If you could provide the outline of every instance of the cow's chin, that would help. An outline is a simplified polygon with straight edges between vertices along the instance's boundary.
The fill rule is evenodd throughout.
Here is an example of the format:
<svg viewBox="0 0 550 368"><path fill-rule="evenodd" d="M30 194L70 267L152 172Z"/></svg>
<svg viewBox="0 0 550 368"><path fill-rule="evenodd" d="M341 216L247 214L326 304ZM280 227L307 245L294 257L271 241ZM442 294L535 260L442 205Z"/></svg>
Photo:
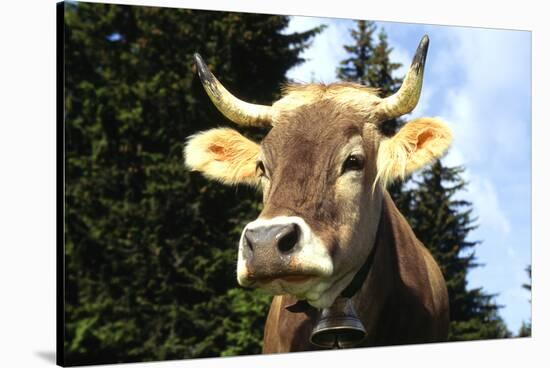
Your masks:
<svg viewBox="0 0 550 368"><path fill-rule="evenodd" d="M294 274L292 275L279 277L256 279L247 277L243 278L239 277L238 281L241 286L261 289L266 292L273 295L291 295L300 300L305 300L312 306L319 309L330 307L340 294L351 281L353 274L345 275L344 277L324 276L316 276L309 274Z"/></svg>
<svg viewBox="0 0 550 368"><path fill-rule="evenodd" d="M310 290L318 284L318 278L313 276L296 276L291 278L285 277L252 281L249 285L249 287L255 287L273 295L292 295L300 299L307 299Z"/></svg>
<svg viewBox="0 0 550 368"><path fill-rule="evenodd" d="M330 307L341 293L351 281L354 275L352 272L341 277L334 276L326 279L321 279L306 292L303 298L312 306L321 309Z"/></svg>

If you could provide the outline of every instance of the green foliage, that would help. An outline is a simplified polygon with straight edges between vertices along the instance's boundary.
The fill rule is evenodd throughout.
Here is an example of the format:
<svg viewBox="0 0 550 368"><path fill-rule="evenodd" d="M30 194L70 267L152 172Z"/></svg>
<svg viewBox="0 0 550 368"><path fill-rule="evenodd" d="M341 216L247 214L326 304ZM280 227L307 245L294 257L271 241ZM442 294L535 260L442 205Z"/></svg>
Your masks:
<svg viewBox="0 0 550 368"><path fill-rule="evenodd" d="M356 21L357 29L351 29L350 33L354 41L353 44L343 46L350 57L340 62L340 66L337 70L337 77L344 81L348 81L365 85L369 85L373 86L372 81L369 77L372 77L374 73L370 69L375 47L373 44L373 35L376 30L376 26L374 22L361 20L362 21Z"/></svg>
<svg viewBox="0 0 550 368"><path fill-rule="evenodd" d="M531 333L532 323L530 318L528 322L523 322L518 333L518 337L531 337ZM532 285L531 286L532 274L531 265L530 265L526 267L525 271L527 272L529 279L529 283L523 284L522 287L528 291L531 295L531 291ZM531 299L529 299L530 304L531 303Z"/></svg>
<svg viewBox="0 0 550 368"><path fill-rule="evenodd" d="M302 61L298 56L319 29L286 35L280 33L288 24L287 17L263 15L69 2L65 7L65 132L66 168L65 267L66 303L65 356L67 364L108 363L258 353L263 330L259 319L267 313L269 298L236 288L235 265L238 239L243 226L258 214L260 198L256 191L247 187L227 188L186 170L183 165L182 149L186 138L198 131L228 123L209 101L194 71L192 54L199 51L225 85L238 96L253 102L268 103L275 99L288 69ZM254 138L259 131L245 131Z"/></svg>
<svg viewBox="0 0 550 368"><path fill-rule="evenodd" d="M530 321L528 322L523 322L518 333L518 337L531 337L531 323Z"/></svg>
<svg viewBox="0 0 550 368"><path fill-rule="evenodd" d="M525 271L527 272L529 279L529 283L525 284L522 285L523 288L530 292L531 292L532 288L531 282L532 276L532 274L531 265L530 265L526 267Z"/></svg>
<svg viewBox="0 0 550 368"><path fill-rule="evenodd" d="M228 344L221 354L223 356L250 354L257 354L261 353L261 349L264 325L272 297L257 290L252 291L236 288L229 290L228 295L231 299L231 303L229 307L233 318L224 321L224 329L228 331L227 340Z"/></svg>

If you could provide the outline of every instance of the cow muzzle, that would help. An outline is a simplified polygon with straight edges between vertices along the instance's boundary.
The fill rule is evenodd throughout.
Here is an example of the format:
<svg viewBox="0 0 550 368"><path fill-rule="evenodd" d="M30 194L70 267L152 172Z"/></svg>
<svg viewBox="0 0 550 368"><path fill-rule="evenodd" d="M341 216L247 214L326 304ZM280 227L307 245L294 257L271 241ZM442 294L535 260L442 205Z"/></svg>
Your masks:
<svg viewBox="0 0 550 368"><path fill-rule="evenodd" d="M247 261L249 272L252 279L268 281L275 278L290 277L299 270L292 270L291 262L293 258L293 254L299 251L299 241L301 232L298 224L290 223L291 224L271 225L258 227L245 230L243 237L243 256Z"/></svg>
<svg viewBox="0 0 550 368"><path fill-rule="evenodd" d="M289 254L296 250L300 236L300 229L298 225L294 223L289 224L265 226L247 229L244 233L244 238L245 250L250 257L256 255L256 258L261 257L280 256Z"/></svg>
<svg viewBox="0 0 550 368"><path fill-rule="evenodd" d="M248 224L242 234L239 249L238 271L237 271L239 283L244 286L256 286L269 289L276 293L283 292L283 288L288 292L297 291L304 292L307 284L312 284L316 278L330 275L332 271L332 261L324 244L312 232L304 220L298 217L281 216L270 219L259 219Z"/></svg>

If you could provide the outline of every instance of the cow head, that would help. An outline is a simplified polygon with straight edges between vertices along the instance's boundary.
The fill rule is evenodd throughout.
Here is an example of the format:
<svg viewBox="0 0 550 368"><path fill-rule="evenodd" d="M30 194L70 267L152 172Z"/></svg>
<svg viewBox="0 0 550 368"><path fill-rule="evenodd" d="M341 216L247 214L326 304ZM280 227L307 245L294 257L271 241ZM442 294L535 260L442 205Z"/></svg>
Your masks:
<svg viewBox="0 0 550 368"><path fill-rule="evenodd" d="M294 85L286 87L282 98L270 106L248 104L231 95L210 72L200 57L196 55L198 71L206 91L219 110L232 121L242 125L271 126L270 131L259 145L233 130L225 128L213 129L190 137L185 148L186 165L191 169L200 171L206 176L228 184L245 183L261 186L263 193L264 208L257 219L247 224L242 233L239 245L237 273L238 282L244 286L261 288L276 294L291 294L318 308L328 307L350 282L373 248L380 217L384 187L394 179L402 178L444 153L451 141L450 131L439 119L421 118L408 122L392 137L385 137L378 128L382 122L410 112L417 105L421 90L424 65L428 46L428 38L424 35L401 89L393 95L385 98L378 97L375 90L351 83Z"/></svg>

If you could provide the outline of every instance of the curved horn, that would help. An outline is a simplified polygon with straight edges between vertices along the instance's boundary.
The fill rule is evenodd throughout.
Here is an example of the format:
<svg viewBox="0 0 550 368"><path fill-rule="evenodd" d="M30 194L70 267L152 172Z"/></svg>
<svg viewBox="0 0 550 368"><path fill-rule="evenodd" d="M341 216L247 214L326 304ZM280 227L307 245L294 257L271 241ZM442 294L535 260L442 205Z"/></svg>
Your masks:
<svg viewBox="0 0 550 368"><path fill-rule="evenodd" d="M207 93L214 104L218 108L220 112L230 120L240 125L253 126L267 126L271 124L271 106L253 104L245 102L237 98L227 91L223 86L210 71L199 54L195 52L194 56L199 76L202 83Z"/></svg>
<svg viewBox="0 0 550 368"><path fill-rule="evenodd" d="M394 94L382 100L378 108L379 114L385 119L391 119L411 112L417 104L421 93L425 62L429 44L429 39L427 35L423 35L418 47L408 72L399 90Z"/></svg>

